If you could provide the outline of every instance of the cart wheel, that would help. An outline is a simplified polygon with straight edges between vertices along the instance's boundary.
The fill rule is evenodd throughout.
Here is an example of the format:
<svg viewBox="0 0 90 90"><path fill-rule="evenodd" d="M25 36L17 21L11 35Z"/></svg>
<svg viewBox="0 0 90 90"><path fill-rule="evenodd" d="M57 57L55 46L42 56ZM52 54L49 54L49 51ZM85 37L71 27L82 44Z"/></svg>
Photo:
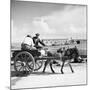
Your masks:
<svg viewBox="0 0 90 90"><path fill-rule="evenodd" d="M18 72L28 72L30 74L33 72L35 63L33 56L28 52L26 51L24 51L19 53L15 56L14 65L14 69Z"/></svg>
<svg viewBox="0 0 90 90"><path fill-rule="evenodd" d="M43 64L43 60L36 60L35 63L35 67L34 71L35 71L39 70L42 66Z"/></svg>

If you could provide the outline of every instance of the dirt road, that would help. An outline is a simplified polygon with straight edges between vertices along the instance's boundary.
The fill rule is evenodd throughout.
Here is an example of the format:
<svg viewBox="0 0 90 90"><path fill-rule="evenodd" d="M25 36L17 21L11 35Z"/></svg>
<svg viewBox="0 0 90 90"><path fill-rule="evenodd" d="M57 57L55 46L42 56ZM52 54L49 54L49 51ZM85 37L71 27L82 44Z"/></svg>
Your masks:
<svg viewBox="0 0 90 90"><path fill-rule="evenodd" d="M25 88L31 88L42 87L55 86L74 85L79 85L86 84L86 63L79 63L75 64L77 63L72 63L73 68L75 72L73 73L71 73L70 68L67 66L64 67L64 72L66 73L62 74L61 74L59 65L58 67L55 67L56 74L55 72L55 74L51 74L53 73L51 72L49 66L47 67L46 72L44 75L42 72L43 67L38 71L33 73L33 74L27 76L19 77L18 77L14 75L12 75L11 80L11 87L12 89ZM13 67L11 67L12 73L13 71Z"/></svg>

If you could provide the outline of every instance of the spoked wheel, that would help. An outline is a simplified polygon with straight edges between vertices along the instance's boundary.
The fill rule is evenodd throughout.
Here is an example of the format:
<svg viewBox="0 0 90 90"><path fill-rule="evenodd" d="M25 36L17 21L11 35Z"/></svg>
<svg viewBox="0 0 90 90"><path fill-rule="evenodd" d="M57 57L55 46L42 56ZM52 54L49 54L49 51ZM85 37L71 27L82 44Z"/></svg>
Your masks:
<svg viewBox="0 0 90 90"><path fill-rule="evenodd" d="M14 65L14 69L18 72L28 72L30 74L33 72L35 63L33 56L28 52L26 51L25 51L18 53L15 57Z"/></svg>
<svg viewBox="0 0 90 90"><path fill-rule="evenodd" d="M39 70L42 66L43 64L43 60L36 60L35 63L35 67L34 71L35 71Z"/></svg>

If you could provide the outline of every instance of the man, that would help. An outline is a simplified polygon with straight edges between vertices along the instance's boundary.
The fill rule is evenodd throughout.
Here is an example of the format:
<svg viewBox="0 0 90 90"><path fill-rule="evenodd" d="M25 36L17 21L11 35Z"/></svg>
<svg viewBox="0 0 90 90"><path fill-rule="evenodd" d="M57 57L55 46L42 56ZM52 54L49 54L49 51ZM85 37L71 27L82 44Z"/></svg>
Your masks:
<svg viewBox="0 0 90 90"><path fill-rule="evenodd" d="M30 50L36 50L36 48L34 47L34 44L31 35L27 35L23 41L21 45L21 49L26 51L27 50L27 51L30 51ZM29 72L28 71L24 71L23 74L28 74ZM37 52L36 51L34 52L34 51L31 51L36 54ZM35 53L36 52L36 53ZM33 55L34 55L34 54Z"/></svg>
<svg viewBox="0 0 90 90"><path fill-rule="evenodd" d="M26 50L28 50L35 49L33 41L31 35L27 35L21 45L21 49Z"/></svg>
<svg viewBox="0 0 90 90"><path fill-rule="evenodd" d="M80 58L78 49L75 45L74 49L75 57L74 62L79 62L79 56Z"/></svg>
<svg viewBox="0 0 90 90"><path fill-rule="evenodd" d="M39 36L41 35L38 33L34 34L37 36L33 37L34 47L36 47L37 50L41 53L41 57L46 56L45 50L41 47L43 46L46 46L43 42L44 41L40 40ZM38 45L41 44L42 46Z"/></svg>
<svg viewBox="0 0 90 90"><path fill-rule="evenodd" d="M42 42L44 41L41 41L39 37L41 35L38 33L34 34L37 36L33 37L33 41L35 45L34 45L37 49L41 49L42 47L43 46L44 46L46 45ZM42 46L38 45L41 44Z"/></svg>

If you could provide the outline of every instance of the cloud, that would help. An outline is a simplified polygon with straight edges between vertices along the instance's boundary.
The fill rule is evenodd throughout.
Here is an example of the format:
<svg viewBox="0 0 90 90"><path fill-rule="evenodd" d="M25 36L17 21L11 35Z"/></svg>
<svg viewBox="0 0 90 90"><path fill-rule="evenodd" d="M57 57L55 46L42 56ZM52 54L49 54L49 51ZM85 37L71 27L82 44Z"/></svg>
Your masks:
<svg viewBox="0 0 90 90"><path fill-rule="evenodd" d="M22 42L24 38L27 34L30 34L30 27L28 27L28 24L24 24L20 27L16 25L15 24L13 20L11 20L11 42Z"/></svg>
<svg viewBox="0 0 90 90"><path fill-rule="evenodd" d="M22 25L21 23L19 27L16 23L15 24L13 20L11 21L12 25L11 24L12 30L12 40L15 41L22 41L23 39L28 33L32 35L32 37L35 33L39 33L41 34L41 38L47 38L45 39L50 38L54 39L57 38L71 38L69 37L76 38L86 38L86 7L84 6L66 6L68 7L64 8L64 10L53 11L52 13L48 15L40 16L41 17L37 16L33 17L31 21L25 22L24 21Z"/></svg>
<svg viewBox="0 0 90 90"><path fill-rule="evenodd" d="M36 21L36 23L37 23L43 27L43 29L44 27L47 32L48 30L47 34L51 33L52 34L56 34L56 38L57 36L61 38L61 37L65 37L69 38L70 37L74 37L81 38L86 37L86 7L84 6L79 7L81 6L79 6L75 8L74 6L71 6L65 9L63 10L65 11L58 11L54 12L51 14L47 16L40 17L40 19L39 19L40 21ZM50 35L51 37L54 35ZM47 28L48 27L50 28ZM52 33L53 32L55 33Z"/></svg>
<svg viewBox="0 0 90 90"><path fill-rule="evenodd" d="M49 27L48 23L46 22L45 21L41 16L41 18L39 17L35 18L34 17L33 24L35 28L36 28L38 32L43 33L51 34L55 32L54 31L53 29Z"/></svg>

